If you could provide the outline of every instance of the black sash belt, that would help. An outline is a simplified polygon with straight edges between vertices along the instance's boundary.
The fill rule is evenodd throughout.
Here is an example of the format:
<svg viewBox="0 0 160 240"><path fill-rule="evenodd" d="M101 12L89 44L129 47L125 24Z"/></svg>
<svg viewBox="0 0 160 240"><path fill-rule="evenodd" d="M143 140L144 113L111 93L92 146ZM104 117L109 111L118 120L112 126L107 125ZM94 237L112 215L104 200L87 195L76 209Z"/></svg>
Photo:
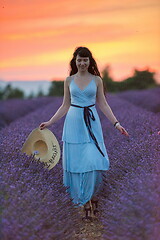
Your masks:
<svg viewBox="0 0 160 240"><path fill-rule="evenodd" d="M95 119L94 115L92 111L89 107L91 107L95 105L96 104L94 104L84 107L77 105L71 104L71 106L82 108L84 108L84 120L88 129L90 135L92 139L93 139L96 146L102 155L104 156L104 154L101 150L98 144L97 140L92 131L91 126L90 117L94 122L95 120Z"/></svg>

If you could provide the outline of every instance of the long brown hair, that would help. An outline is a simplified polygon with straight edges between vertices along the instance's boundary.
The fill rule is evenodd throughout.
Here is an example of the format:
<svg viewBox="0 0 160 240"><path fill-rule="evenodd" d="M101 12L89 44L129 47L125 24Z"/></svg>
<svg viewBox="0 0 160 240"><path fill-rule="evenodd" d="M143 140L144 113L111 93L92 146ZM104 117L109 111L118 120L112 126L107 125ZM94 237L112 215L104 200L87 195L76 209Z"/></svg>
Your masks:
<svg viewBox="0 0 160 240"><path fill-rule="evenodd" d="M98 69L97 64L95 60L92 55L91 51L88 48L84 47L77 47L74 52L73 54L73 58L71 59L70 64L71 69L70 72L70 76L78 72L78 70L76 64L76 58L78 54L81 57L89 57L90 63L89 67L88 68L88 72L94 75L99 76L101 77L100 73Z"/></svg>

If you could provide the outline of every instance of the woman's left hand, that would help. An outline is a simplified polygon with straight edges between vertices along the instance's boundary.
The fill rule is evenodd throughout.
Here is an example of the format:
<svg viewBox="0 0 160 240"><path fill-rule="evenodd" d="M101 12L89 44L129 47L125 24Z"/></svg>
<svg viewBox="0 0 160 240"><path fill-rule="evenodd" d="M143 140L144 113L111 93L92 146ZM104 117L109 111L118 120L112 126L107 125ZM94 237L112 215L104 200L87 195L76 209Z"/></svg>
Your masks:
<svg viewBox="0 0 160 240"><path fill-rule="evenodd" d="M127 136L129 136L128 132L120 125L119 124L116 128L123 134Z"/></svg>

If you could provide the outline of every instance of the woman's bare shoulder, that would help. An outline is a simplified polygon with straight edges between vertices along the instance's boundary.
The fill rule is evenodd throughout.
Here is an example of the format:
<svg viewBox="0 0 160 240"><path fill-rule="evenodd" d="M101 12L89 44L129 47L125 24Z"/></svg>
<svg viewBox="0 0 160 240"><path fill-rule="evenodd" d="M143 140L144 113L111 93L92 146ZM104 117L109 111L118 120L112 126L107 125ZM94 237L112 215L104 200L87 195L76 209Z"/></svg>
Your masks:
<svg viewBox="0 0 160 240"><path fill-rule="evenodd" d="M100 76L96 75L95 77L95 81L97 86L102 82L102 78Z"/></svg>
<svg viewBox="0 0 160 240"><path fill-rule="evenodd" d="M65 80L69 87L71 81L72 81L74 75L73 75L66 77L66 79Z"/></svg>

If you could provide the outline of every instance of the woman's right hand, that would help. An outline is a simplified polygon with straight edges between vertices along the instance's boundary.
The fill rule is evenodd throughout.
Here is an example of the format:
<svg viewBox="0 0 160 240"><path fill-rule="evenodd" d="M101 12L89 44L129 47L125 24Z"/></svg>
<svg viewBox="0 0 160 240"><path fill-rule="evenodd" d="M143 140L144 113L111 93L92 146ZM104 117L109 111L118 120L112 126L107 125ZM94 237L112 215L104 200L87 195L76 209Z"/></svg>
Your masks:
<svg viewBox="0 0 160 240"><path fill-rule="evenodd" d="M39 126L40 130L44 130L43 129L50 126L51 125L49 121L45 122L42 122Z"/></svg>

